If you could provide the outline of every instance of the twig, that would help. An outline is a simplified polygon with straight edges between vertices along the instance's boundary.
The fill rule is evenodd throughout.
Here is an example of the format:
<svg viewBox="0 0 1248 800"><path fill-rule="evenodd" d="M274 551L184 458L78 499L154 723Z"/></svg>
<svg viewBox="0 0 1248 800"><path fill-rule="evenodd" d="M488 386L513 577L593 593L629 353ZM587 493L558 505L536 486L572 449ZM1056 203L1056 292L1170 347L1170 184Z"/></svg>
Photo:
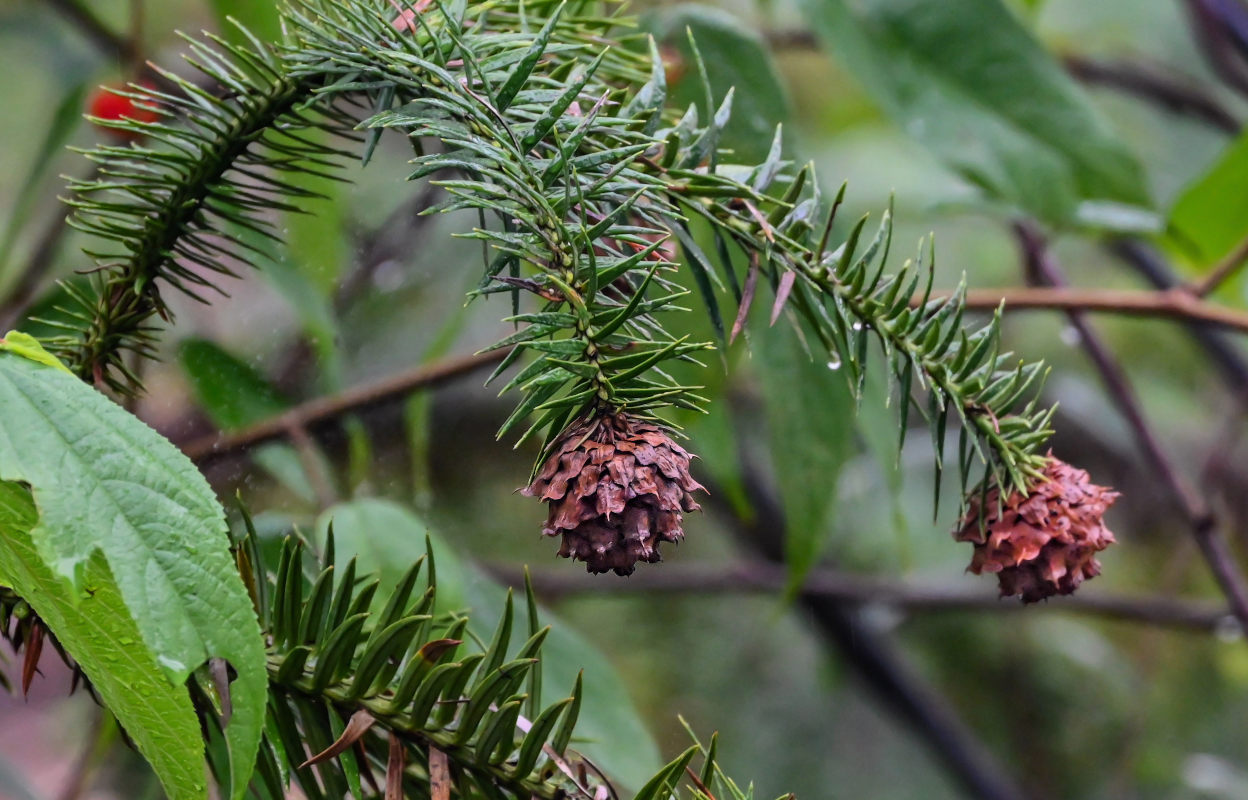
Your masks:
<svg viewBox="0 0 1248 800"><path fill-rule="evenodd" d="M144 0L130 0L129 6L130 12L129 28L127 35L127 71L133 72L144 64L144 60L142 50L143 36L145 21L145 13Z"/></svg>
<svg viewBox="0 0 1248 800"><path fill-rule="evenodd" d="M215 434L198 438L182 445L182 450L193 460L202 464L262 443L287 436L292 429L310 430L353 412L358 412L393 400L419 389L436 386L501 361L510 350L504 349L487 353L450 359L427 366L420 367L338 393L305 402L279 415L264 420L233 433Z"/></svg>
<svg viewBox="0 0 1248 800"><path fill-rule="evenodd" d="M1188 290L1198 297L1206 297L1214 291L1224 282L1244 267L1248 260L1248 237L1245 237L1220 261L1214 267L1206 277L1189 285Z"/></svg>
<svg viewBox="0 0 1248 800"><path fill-rule="evenodd" d="M1239 122L1216 97L1183 79L1163 72L1152 66L1127 62L1102 60L1080 55L1068 55L1062 59L1068 72L1083 83L1108 87L1143 99L1172 112L1197 118L1227 133L1237 134L1241 127Z"/></svg>
<svg viewBox="0 0 1248 800"><path fill-rule="evenodd" d="M438 199L442 193L441 186L431 183L424 186L419 193L393 210L377 229L357 242L357 266L341 281L333 299L335 309L340 312L350 307L370 284L380 267L392 259L398 258L410 251L425 229L436 217L424 214Z"/></svg>
<svg viewBox="0 0 1248 800"><path fill-rule="evenodd" d="M67 218L63 215L58 215L49 222L40 235L28 260L8 294L0 304L0 329L8 330L26 313L35 298L41 282L68 229Z"/></svg>
<svg viewBox="0 0 1248 800"><path fill-rule="evenodd" d="M436 217L421 214L436 201L442 189L430 183L417 195L397 207L377 229L363 236L358 236L354 249L358 256L353 267L339 283L332 300L334 311L341 315L351 308L369 287L378 270L389 259L398 258L412 250L427 227ZM306 337L299 337L287 349L275 370L275 383L279 388L290 389L299 385L308 367L316 362L316 355Z"/></svg>
<svg viewBox="0 0 1248 800"><path fill-rule="evenodd" d="M1178 289L1156 292L1150 292L1062 287L995 288L971 290L966 293L966 307L979 310L995 310L1004 299L1007 312L1038 309L1104 312L1130 316L1160 317L1178 320L1203 322L1248 333L1248 313L1205 302L1186 290ZM932 297L944 297L950 292L933 292ZM923 298L915 297L911 303L916 306Z"/></svg>
<svg viewBox="0 0 1248 800"><path fill-rule="evenodd" d="M856 605L880 605L917 613L964 612L1008 613L1030 609L1094 616L1186 630L1211 632L1224 629L1227 622L1236 623L1226 607L1176 601L1164 597L1099 595L1085 591L1073 596L1056 598L1036 607L999 599L979 589L913 585L898 581L851 574L829 569L814 569L800 588L800 596L839 600ZM788 572L780 566L764 563L749 563L718 567L674 566L636 573L625 580L605 580L561 568L529 570L535 590L549 599L584 594L688 594L749 593L778 594L788 589ZM523 575L512 566L493 565L488 569L505 582L522 587Z"/></svg>
<svg viewBox="0 0 1248 800"><path fill-rule="evenodd" d="M1110 397L1133 431L1138 444L1153 471L1171 492L1191 526L1192 534L1242 628L1248 632L1248 583L1219 534L1215 517L1203 498L1181 475L1162 447L1146 420L1126 373L1081 311L1071 309L1066 312L1070 322L1079 332L1082 345L1102 377ZM1028 274L1032 280L1059 287L1066 281L1048 250L1041 235L1029 224L1018 224L1015 229L1024 253Z"/></svg>

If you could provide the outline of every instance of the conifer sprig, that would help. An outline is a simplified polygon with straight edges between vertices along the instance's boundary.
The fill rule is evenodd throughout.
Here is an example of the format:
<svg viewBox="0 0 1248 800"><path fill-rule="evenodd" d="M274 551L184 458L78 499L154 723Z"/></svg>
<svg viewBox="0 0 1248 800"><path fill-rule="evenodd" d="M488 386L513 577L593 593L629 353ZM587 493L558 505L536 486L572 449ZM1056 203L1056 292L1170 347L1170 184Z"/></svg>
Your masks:
<svg viewBox="0 0 1248 800"><path fill-rule="evenodd" d="M240 571L252 593L268 637L270 715L252 786L260 797L273 800L285 797L292 779L310 800L367 796L377 777L398 771L405 798L430 795L430 761L445 758L453 784L463 797L516 798L598 798L603 791L618 797L608 778L575 751L574 738L583 692L579 677L567 697L543 706L538 668L549 627L541 627L531 586L526 586L525 613L517 616L510 594L489 644L473 647L467 617L457 612L435 613L437 583L433 549L411 566L382 601L376 577L357 575L355 559L336 565L331 528L323 555L313 559L301 541L290 537L283 543L276 571L267 570L253 530L237 548ZM735 800L745 799L717 765L714 750L696 744L657 772L636 796L636 800L660 800L680 796L699 797L704 787L714 787ZM221 702L207 680L199 683L202 715L210 726L220 713ZM685 780L685 768L701 753L701 784Z"/></svg>
<svg viewBox="0 0 1248 800"><path fill-rule="evenodd" d="M957 469L964 488L978 459L994 483L1021 488L1039 473L1050 414L1029 401L1044 370L1000 353L997 319L970 333L963 328L961 296L930 301L931 259L885 273L891 219L886 217L877 238L860 253L861 222L837 245L829 237L841 195L825 204L810 166L794 170L783 160L779 134L762 165L731 165L718 145L731 110L731 92L702 124L696 107L671 115L661 58L614 45L622 21L583 2L425 3L400 9L384 2L303 0L285 10L287 41L279 47L239 46L213 38L192 43L192 60L211 83L210 90L169 74L174 91L133 88L134 98L165 113L161 123L121 121L116 126L149 137L143 146L97 148L87 154L101 164L101 180L73 187L77 223L113 246L98 253L95 292L80 296L79 329L53 343L80 374L124 392L137 388L121 354L150 349L153 315L168 316L158 288L160 281L198 296L257 255L232 232L274 236L270 208L298 208L306 194L282 176L298 170L332 175L344 152L317 132L363 131L363 157L367 162L383 129L402 131L417 149L411 179L439 179L449 197L436 211L475 208L486 222L468 234L490 245L479 292L510 294L516 332L498 344L516 346L498 372L524 361L504 388L519 388L522 399L500 433L528 424L519 439L541 433L548 444L574 420L598 410L652 417L671 406L700 407L697 387L678 383L664 367L710 347L670 332L668 322L687 300L674 275L677 245L724 347L727 341L720 302L727 290L747 312L761 273L775 288L774 315L791 308L806 320L829 356L860 391L873 338L883 353L904 414L914 403L927 418L940 457L949 415L962 422ZM707 229L716 242L714 260L699 241ZM437 153L422 147L431 139L441 142Z"/></svg>

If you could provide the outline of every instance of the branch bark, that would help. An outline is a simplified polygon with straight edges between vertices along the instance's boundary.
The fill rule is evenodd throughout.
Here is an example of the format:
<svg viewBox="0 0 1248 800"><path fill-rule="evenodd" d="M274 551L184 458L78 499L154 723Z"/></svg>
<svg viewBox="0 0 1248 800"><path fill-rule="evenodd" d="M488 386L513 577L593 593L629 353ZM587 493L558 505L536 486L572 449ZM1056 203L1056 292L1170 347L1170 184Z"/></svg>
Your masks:
<svg viewBox="0 0 1248 800"><path fill-rule="evenodd" d="M1208 323L1248 334L1248 313L1205 302L1186 290L1180 289L1152 292L1073 288L1068 286L974 289L966 293L966 307L978 310L995 310L1004 300L1006 311L1041 310L1090 311ZM933 292L932 297L947 296L950 292ZM922 297L914 297L912 305L920 304Z"/></svg>

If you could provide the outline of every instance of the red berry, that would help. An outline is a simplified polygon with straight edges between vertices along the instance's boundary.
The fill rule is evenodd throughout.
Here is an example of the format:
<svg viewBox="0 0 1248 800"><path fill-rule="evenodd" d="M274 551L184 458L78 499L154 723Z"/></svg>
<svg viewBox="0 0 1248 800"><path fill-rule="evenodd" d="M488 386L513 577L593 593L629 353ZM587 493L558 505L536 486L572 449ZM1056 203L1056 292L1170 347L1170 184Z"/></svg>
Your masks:
<svg viewBox="0 0 1248 800"><path fill-rule="evenodd" d="M99 87L88 99L87 110L89 115L105 122L112 121L132 120L140 122L154 122L160 117L155 111L135 102L132 98L117 94L117 92L131 92L135 90L123 84ZM132 141L142 137L138 132L111 127L97 122L97 127L117 138ZM144 88L151 85L143 83Z"/></svg>

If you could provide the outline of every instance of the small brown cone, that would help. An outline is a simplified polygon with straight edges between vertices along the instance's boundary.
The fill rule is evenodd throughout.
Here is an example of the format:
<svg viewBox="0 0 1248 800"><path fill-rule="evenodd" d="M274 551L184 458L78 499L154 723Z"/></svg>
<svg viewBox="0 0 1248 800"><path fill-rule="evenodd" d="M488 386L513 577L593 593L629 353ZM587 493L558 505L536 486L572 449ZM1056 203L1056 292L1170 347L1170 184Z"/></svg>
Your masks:
<svg viewBox="0 0 1248 800"><path fill-rule="evenodd" d="M999 503L1000 490L992 487L984 498L984 514L981 522L979 494L973 497L954 539L974 543L974 554L968 570L976 574L997 573L1001 596L1020 596L1024 603L1032 603L1055 595L1073 593L1083 581L1099 575L1101 567L1094 555L1116 541L1103 522L1104 513L1120 494L1110 489L1092 484L1087 473L1050 456L1042 479L1033 485L1028 494L1016 491Z"/></svg>
<svg viewBox="0 0 1248 800"><path fill-rule="evenodd" d="M689 475L690 454L674 442L661 426L620 413L575 423L561 436L533 482L521 492L549 503L549 515L542 534L563 537L558 555L586 562L589 573L612 571L619 575L631 575L637 562L660 562L659 544L683 540L682 513L700 509L691 492L705 489Z"/></svg>

